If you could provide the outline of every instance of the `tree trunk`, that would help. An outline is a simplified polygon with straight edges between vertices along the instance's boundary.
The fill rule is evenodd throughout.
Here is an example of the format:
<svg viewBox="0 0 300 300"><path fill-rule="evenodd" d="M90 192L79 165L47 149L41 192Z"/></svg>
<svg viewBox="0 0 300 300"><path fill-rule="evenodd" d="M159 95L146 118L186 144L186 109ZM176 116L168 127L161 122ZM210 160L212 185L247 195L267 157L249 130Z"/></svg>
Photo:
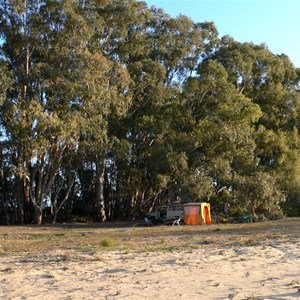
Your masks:
<svg viewBox="0 0 300 300"><path fill-rule="evenodd" d="M17 210L15 216L17 216L13 219L15 219L13 223L22 224L24 224L24 220L23 201L23 196L22 181L21 177L17 174L16 173L15 187L15 191Z"/></svg>
<svg viewBox="0 0 300 300"><path fill-rule="evenodd" d="M5 199L4 192L4 179L2 165L2 161L0 157L0 225L9 225L9 218L7 200ZM1 154L0 152L0 156L1 158Z"/></svg>
<svg viewBox="0 0 300 300"><path fill-rule="evenodd" d="M107 170L105 170L104 179L104 197L105 207L106 219L110 221L112 221L112 213L113 209L112 202L112 195L111 184L110 184L107 172Z"/></svg>
<svg viewBox="0 0 300 300"><path fill-rule="evenodd" d="M251 204L251 209L252 215L255 219L257 216L255 210L256 210L257 204L257 200L256 199L252 199Z"/></svg>
<svg viewBox="0 0 300 300"><path fill-rule="evenodd" d="M34 224L41 225L42 223L42 207L38 206L35 206L34 209Z"/></svg>
<svg viewBox="0 0 300 300"><path fill-rule="evenodd" d="M42 158L35 163L37 164L31 166L31 178L29 179L30 189L29 188L30 194L30 198L31 202L34 206L34 224L41 224L42 220L43 205L45 200L50 193L52 187L58 171L59 169L59 163L61 154L58 150L54 153L57 154L51 162L47 164L44 158Z"/></svg>
<svg viewBox="0 0 300 300"><path fill-rule="evenodd" d="M22 183L23 189L22 194L23 192L23 197L24 209L23 207L24 215L24 220L25 224L29 224L33 222L33 214L34 216L33 207L32 209L33 205L30 196L30 179L28 178L22 178Z"/></svg>
<svg viewBox="0 0 300 300"><path fill-rule="evenodd" d="M0 214L0 224L7 225L9 225L9 219L7 205L7 200L5 199L4 192L4 178L3 163L3 159L2 146L1 144L0 153L0 212L3 211Z"/></svg>
<svg viewBox="0 0 300 300"><path fill-rule="evenodd" d="M57 202L55 201L54 200L51 204L51 210L52 224L55 224L57 220L58 213L57 206Z"/></svg>
<svg viewBox="0 0 300 300"><path fill-rule="evenodd" d="M104 199L104 185L105 179L104 181L105 169L105 164L104 159L101 163L98 159L96 162L96 201L97 219L101 222L105 222L106 220L105 206Z"/></svg>
<svg viewBox="0 0 300 300"><path fill-rule="evenodd" d="M53 217L52 224L56 223L58 213L66 203L69 198L70 193L75 181L76 172L73 172L73 175L72 172L73 171L68 171L67 178L67 188L66 193L64 197L61 201L58 207L57 208L58 201L58 197L60 192L61 192L63 184L61 184L61 185L55 193L53 202L51 205L51 209Z"/></svg>

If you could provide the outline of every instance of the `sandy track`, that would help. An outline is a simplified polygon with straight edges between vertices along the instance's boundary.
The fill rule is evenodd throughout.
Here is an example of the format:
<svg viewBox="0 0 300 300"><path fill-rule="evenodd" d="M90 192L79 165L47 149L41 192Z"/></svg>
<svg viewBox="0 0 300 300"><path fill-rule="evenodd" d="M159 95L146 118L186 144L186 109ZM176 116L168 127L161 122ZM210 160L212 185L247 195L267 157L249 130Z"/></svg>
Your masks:
<svg viewBox="0 0 300 300"><path fill-rule="evenodd" d="M243 246L222 248L212 245L207 245L200 249L177 252L106 252L80 253L73 251L53 251L47 254L30 256L12 256L0 258L0 299L66 299L184 299L300 299L300 241L296 240L291 243L260 245L247 247Z"/></svg>

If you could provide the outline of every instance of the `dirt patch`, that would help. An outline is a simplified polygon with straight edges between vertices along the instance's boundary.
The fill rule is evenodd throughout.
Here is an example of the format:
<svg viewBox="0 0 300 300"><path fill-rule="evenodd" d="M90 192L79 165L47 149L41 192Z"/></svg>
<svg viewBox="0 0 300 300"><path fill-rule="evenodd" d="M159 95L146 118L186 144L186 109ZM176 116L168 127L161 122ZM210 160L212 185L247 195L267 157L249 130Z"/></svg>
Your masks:
<svg viewBox="0 0 300 300"><path fill-rule="evenodd" d="M175 226L137 227L136 224L129 223L85 224L63 224L40 226L6 226L0 227L0 255L21 254L31 253L32 254L57 250L95 251L108 250L149 251L163 250L167 251L176 250L196 249L208 246L222 247L244 245L248 246L261 245L265 245L278 242L282 243L295 241L299 239L300 218L292 218L283 220L264 222L260 223L234 224L218 224L206 226Z"/></svg>

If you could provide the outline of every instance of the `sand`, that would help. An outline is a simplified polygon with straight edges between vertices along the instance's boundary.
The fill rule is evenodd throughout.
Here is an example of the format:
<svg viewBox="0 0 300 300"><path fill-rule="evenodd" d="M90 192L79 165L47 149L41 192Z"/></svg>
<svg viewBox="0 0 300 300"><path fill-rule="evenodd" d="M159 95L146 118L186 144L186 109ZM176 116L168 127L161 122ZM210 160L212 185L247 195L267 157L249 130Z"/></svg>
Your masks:
<svg viewBox="0 0 300 300"><path fill-rule="evenodd" d="M59 251L52 251L46 254L30 256L12 256L0 258L0 299L44 299L134 299L260 299L300 299L300 241L296 240L292 243L269 243L268 245L244 246L222 248L212 245L205 245L201 249L167 252L163 251L153 252L124 252L116 251L80 253L71 250Z"/></svg>

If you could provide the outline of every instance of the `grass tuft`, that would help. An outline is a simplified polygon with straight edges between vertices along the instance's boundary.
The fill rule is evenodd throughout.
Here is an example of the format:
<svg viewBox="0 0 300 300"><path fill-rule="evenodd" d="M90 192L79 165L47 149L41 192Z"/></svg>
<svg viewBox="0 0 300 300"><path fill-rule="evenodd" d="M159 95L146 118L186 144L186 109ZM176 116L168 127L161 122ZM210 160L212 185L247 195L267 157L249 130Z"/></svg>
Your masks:
<svg viewBox="0 0 300 300"><path fill-rule="evenodd" d="M110 248L116 245L116 241L113 239L109 237L105 238L100 242L100 244L101 246L105 248Z"/></svg>

